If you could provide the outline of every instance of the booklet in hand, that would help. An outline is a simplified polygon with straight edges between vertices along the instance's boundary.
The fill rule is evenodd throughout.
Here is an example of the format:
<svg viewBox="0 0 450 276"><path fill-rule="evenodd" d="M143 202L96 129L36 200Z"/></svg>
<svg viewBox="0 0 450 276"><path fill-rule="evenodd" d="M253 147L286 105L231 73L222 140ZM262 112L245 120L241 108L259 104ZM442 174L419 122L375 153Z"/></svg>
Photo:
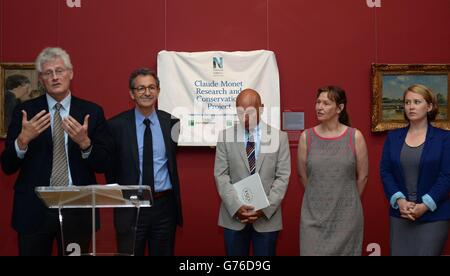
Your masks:
<svg viewBox="0 0 450 276"><path fill-rule="evenodd" d="M243 204L253 206L255 209L255 211L266 208L270 205L262 184L259 173L254 174L241 180L233 185L233 186L237 193L240 200Z"/></svg>

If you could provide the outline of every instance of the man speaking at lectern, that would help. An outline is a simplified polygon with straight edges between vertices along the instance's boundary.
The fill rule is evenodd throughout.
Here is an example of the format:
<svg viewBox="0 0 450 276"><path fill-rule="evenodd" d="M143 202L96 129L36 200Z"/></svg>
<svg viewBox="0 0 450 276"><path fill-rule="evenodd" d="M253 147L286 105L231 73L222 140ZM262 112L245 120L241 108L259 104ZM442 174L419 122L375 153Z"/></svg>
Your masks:
<svg viewBox="0 0 450 276"><path fill-rule="evenodd" d="M46 94L15 107L9 128L4 151L1 157L2 170L9 175L19 172L15 186L12 226L18 233L19 255L51 255L54 238L58 240L58 251L61 256L68 243L79 243L82 253L88 253L92 226L90 209L82 209L64 210L64 245L62 245L57 209L48 209L35 193L35 186L58 186L87 185L96 183L95 172L104 172L108 154L106 145L107 129L102 108L95 104L73 96L70 90L70 84L74 74L69 55L62 48L46 48L39 55L36 61L36 67L40 79L46 90Z"/></svg>

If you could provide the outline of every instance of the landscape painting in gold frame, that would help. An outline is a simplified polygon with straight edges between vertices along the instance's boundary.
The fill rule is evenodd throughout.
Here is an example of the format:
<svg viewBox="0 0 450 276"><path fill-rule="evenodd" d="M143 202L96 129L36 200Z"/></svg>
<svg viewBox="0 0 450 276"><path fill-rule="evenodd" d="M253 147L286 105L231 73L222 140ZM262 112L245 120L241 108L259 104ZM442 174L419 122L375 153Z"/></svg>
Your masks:
<svg viewBox="0 0 450 276"><path fill-rule="evenodd" d="M428 87L436 94L439 106L439 112L433 125L448 130L450 129L450 118L449 114L450 106L449 100L450 96L450 64L372 64L372 97L371 128L372 132L381 132L406 126L407 122L404 117L403 94L407 88L414 84L422 84Z"/></svg>

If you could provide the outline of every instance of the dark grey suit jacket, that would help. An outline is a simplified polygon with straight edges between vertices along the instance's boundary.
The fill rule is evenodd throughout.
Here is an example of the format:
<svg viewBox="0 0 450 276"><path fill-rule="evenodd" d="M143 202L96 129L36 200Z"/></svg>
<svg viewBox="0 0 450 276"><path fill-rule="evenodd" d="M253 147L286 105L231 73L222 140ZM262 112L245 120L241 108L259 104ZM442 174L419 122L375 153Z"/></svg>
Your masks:
<svg viewBox="0 0 450 276"><path fill-rule="evenodd" d="M28 145L28 149L24 159L18 158L15 146L15 141L21 132L22 124L22 110L26 110L29 120L42 110L48 110L48 103L45 95L16 106L13 113L11 123L9 127L4 151L1 157L2 170L8 175L19 172L14 189L14 201L12 223L14 229L21 233L34 233L44 222L46 207L35 193L35 186L49 186L52 167L53 146L51 129L50 127ZM93 103L77 98L72 95L70 113L78 122L83 122L86 115L90 115L89 122L88 135L92 141L93 147L88 159L83 159L80 147L68 137L68 155L73 185L88 185L96 183L95 172L101 173L105 171L108 155L107 140L107 126L103 111L101 107ZM81 228L89 232L91 223L89 210L76 211L84 215L76 216L79 221L75 223Z"/></svg>
<svg viewBox="0 0 450 276"><path fill-rule="evenodd" d="M135 114L135 110L131 109L120 114L112 118L108 121L109 130L111 135L111 153L109 168L106 174L107 183L117 183L120 185L138 185L140 174L138 148L136 133ZM179 178L177 168L176 155L179 125L179 120L174 118L168 113L163 111L157 110L157 115L161 126L165 144L168 161L168 168L171 182L176 199L177 207L177 223L181 226L183 221L182 216ZM135 222L135 210L127 208L117 208L114 213L116 231L121 232L127 232ZM176 136L172 138L172 133Z"/></svg>

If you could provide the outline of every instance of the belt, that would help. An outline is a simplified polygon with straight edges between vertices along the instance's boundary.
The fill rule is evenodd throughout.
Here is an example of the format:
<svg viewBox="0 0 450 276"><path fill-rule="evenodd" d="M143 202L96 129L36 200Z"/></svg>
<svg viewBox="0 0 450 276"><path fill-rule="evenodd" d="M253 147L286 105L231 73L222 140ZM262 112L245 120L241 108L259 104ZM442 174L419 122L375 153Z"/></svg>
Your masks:
<svg viewBox="0 0 450 276"><path fill-rule="evenodd" d="M170 190L166 190L158 192L153 193L153 199L157 199L167 196L172 193L172 189L168 189Z"/></svg>

